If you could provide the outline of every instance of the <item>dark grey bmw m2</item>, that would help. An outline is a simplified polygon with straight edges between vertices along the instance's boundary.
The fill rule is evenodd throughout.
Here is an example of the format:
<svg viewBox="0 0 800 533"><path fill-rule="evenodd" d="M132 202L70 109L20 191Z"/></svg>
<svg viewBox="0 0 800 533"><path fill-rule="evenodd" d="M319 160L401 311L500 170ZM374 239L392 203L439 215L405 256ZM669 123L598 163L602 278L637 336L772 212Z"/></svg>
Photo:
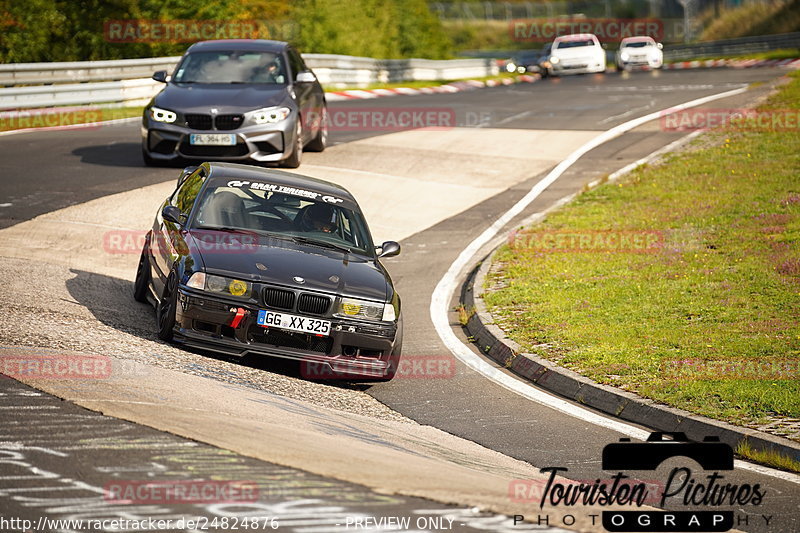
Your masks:
<svg viewBox="0 0 800 533"><path fill-rule="evenodd" d="M303 151L324 151L327 141L327 110L324 92L316 77L296 49L284 42L264 40L216 40L196 43L188 49L171 75L164 71L155 72L153 79L165 83L164 89L155 96L144 110L141 132L143 160L148 165L184 160L214 160L267 163L296 168L300 165Z"/></svg>

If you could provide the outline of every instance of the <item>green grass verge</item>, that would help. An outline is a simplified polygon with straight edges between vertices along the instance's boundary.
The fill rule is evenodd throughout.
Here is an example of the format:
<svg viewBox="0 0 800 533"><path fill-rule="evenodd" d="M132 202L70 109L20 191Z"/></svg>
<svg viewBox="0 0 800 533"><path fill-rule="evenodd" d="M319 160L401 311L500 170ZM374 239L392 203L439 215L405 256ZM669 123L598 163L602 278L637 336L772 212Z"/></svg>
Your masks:
<svg viewBox="0 0 800 533"><path fill-rule="evenodd" d="M737 455L755 462L782 469L795 472L800 472L800 462L794 459L773 450L754 450L747 440L740 441L735 451Z"/></svg>
<svg viewBox="0 0 800 533"><path fill-rule="evenodd" d="M498 324L527 351L549 359L592 378L686 410L741 425L757 424L775 417L800 418L800 324L800 137L796 127L790 132L716 130L701 138L704 144L655 166L639 169L617 183L604 185L584 194L539 225L499 250L487 281L486 303ZM611 245L570 252L540 248L544 235L576 234L607 238L614 231L619 239L627 232L661 235L661 246L650 253L620 252ZM800 73L793 73L791 82L761 110L800 110ZM559 248L575 246L566 239Z"/></svg>
<svg viewBox="0 0 800 533"><path fill-rule="evenodd" d="M800 49L780 49L759 53L740 55L728 55L708 57L696 58L688 60L681 60L667 61L667 63L679 63L685 61L701 61L723 59L741 60L756 59L771 60L794 59L800 58Z"/></svg>

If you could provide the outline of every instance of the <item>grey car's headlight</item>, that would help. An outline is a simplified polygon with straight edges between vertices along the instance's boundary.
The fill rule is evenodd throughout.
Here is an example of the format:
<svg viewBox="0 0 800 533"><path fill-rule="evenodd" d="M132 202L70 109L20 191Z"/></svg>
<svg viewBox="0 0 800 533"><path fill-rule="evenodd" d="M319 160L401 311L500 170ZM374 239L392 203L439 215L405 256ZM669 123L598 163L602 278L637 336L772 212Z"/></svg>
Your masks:
<svg viewBox="0 0 800 533"><path fill-rule="evenodd" d="M283 121L290 115L291 111L288 107L272 107L258 110L253 113L253 119L256 124L262 124L277 123Z"/></svg>
<svg viewBox="0 0 800 533"><path fill-rule="evenodd" d="M215 293L243 298L249 298L252 293L252 283L237 279L213 275L208 275L202 272L195 272L190 278L186 285L189 287Z"/></svg>
<svg viewBox="0 0 800 533"><path fill-rule="evenodd" d="M174 112L156 107L150 107L150 117L154 120L160 122L167 123L171 123L175 122L177 118L177 114Z"/></svg>
<svg viewBox="0 0 800 533"><path fill-rule="evenodd" d="M560 60L557 56L551 56L550 59L550 63L553 64L557 64L561 61Z"/></svg>
<svg viewBox="0 0 800 533"><path fill-rule="evenodd" d="M620 55L620 59L623 61L628 61L630 57L628 53L626 52L622 52Z"/></svg>
<svg viewBox="0 0 800 533"><path fill-rule="evenodd" d="M396 320L395 310L393 305L374 302L350 298L340 298L335 315L340 317L392 322Z"/></svg>

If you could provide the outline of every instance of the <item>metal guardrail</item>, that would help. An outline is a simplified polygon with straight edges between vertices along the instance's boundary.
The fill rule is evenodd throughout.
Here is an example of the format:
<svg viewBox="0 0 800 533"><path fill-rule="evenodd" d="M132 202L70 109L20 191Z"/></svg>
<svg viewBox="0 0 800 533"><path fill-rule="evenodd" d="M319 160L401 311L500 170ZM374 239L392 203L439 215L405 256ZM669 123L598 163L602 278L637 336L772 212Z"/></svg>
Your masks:
<svg viewBox="0 0 800 533"><path fill-rule="evenodd" d="M0 89L0 109L20 109L67 105L112 104L140 105L145 103L164 86L149 78L155 70L173 70L180 57L155 58L107 61L10 64L0 65L0 85L7 86ZM324 86L335 88L364 86L369 84L418 80L441 80L497 75L497 66L492 59L425 60L421 59L395 60L380 60L371 58L322 54L304 54L304 58Z"/></svg>
<svg viewBox="0 0 800 533"><path fill-rule="evenodd" d="M789 49L800 48L800 32L773 35L748 37L690 44L686 45L677 45L665 47L664 56L666 61L687 60L701 58L714 58L724 56L760 53L780 49Z"/></svg>

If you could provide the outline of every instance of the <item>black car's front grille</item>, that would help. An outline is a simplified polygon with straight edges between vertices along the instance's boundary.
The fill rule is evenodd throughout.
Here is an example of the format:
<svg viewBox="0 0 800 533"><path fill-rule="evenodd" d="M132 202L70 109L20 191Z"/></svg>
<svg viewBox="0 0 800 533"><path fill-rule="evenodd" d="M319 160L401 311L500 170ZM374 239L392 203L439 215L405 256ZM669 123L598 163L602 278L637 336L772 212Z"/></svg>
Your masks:
<svg viewBox="0 0 800 533"><path fill-rule="evenodd" d="M232 114L228 115L219 115L215 117L214 123L216 130L233 130L238 128L243 122L243 115L239 114Z"/></svg>
<svg viewBox="0 0 800 533"><path fill-rule="evenodd" d="M208 130L212 129L212 116L205 114L186 114L185 116L186 126L192 129L203 130Z"/></svg>
<svg viewBox="0 0 800 533"><path fill-rule="evenodd" d="M291 291L268 287L264 289L263 294L264 303L269 307L287 310L291 310L293 308L295 299L295 294Z"/></svg>
<svg viewBox="0 0 800 533"><path fill-rule="evenodd" d="M305 293L300 296L298 303L298 310L301 312L310 314L321 315L325 314L329 309L331 300L329 297Z"/></svg>

